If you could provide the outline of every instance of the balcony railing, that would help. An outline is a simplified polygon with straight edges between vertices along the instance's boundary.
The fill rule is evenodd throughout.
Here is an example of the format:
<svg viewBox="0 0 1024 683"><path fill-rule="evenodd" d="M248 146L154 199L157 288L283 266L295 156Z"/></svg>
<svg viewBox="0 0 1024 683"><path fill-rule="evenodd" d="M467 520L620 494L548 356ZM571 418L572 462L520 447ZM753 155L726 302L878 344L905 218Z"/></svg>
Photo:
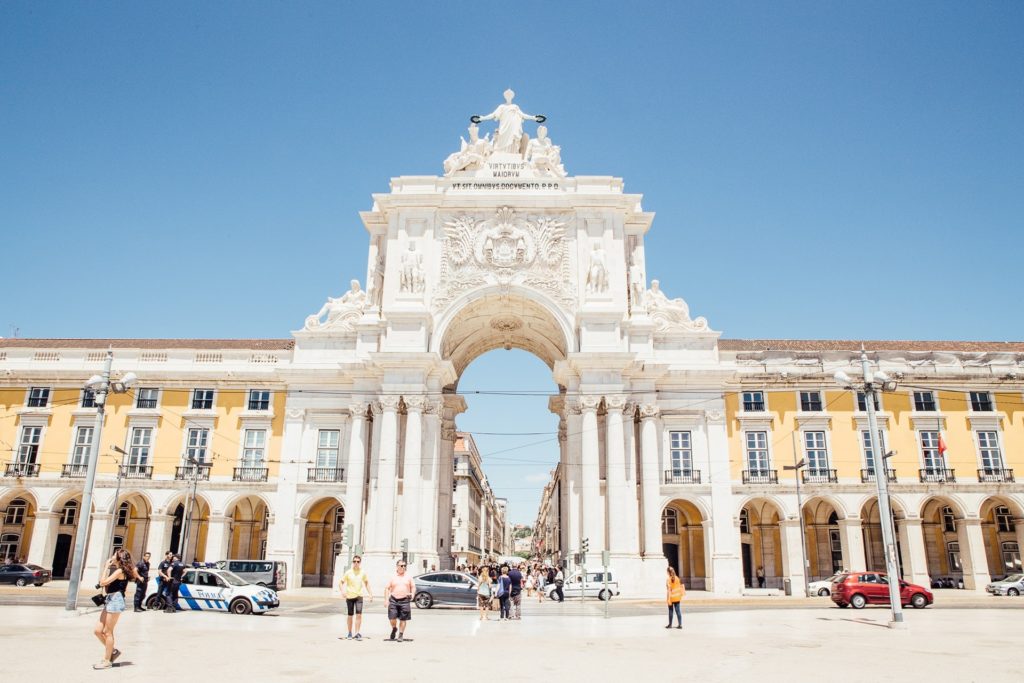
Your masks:
<svg viewBox="0 0 1024 683"><path fill-rule="evenodd" d="M837 483L837 471L834 469L805 469L801 471L803 483Z"/></svg>
<svg viewBox="0 0 1024 683"><path fill-rule="evenodd" d="M344 474L344 468L322 467L314 467L308 468L307 479L308 482L332 483L345 481Z"/></svg>
<svg viewBox="0 0 1024 683"><path fill-rule="evenodd" d="M668 470L664 472L664 484L701 484L701 474L699 470L688 470L676 469L674 470Z"/></svg>
<svg viewBox="0 0 1024 683"><path fill-rule="evenodd" d="M61 478L83 478L87 476L88 464L84 463L75 463L73 464L63 464L62 467Z"/></svg>
<svg viewBox="0 0 1024 683"><path fill-rule="evenodd" d="M742 470L742 482L745 484L778 484L778 478L777 470Z"/></svg>
<svg viewBox="0 0 1024 683"><path fill-rule="evenodd" d="M193 478L198 481L208 481L210 476L211 464L200 464L196 465L176 466L175 480L193 480Z"/></svg>
<svg viewBox="0 0 1024 683"><path fill-rule="evenodd" d="M925 468L919 470L920 481L923 483L955 483L955 470L943 468Z"/></svg>
<svg viewBox="0 0 1024 683"><path fill-rule="evenodd" d="M254 482L266 482L268 477L268 468L262 467L239 467L233 469L233 481Z"/></svg>
<svg viewBox="0 0 1024 683"><path fill-rule="evenodd" d="M991 483L998 482L1007 482L1011 483L1015 482L1014 474L1012 469L983 468L978 470L978 481Z"/></svg>
<svg viewBox="0 0 1024 683"><path fill-rule="evenodd" d="M873 469L861 469L861 481L864 483L875 481L875 473ZM888 482L895 482L897 481L895 469L887 469Z"/></svg>
<svg viewBox="0 0 1024 683"><path fill-rule="evenodd" d="M147 465L125 465L121 467L120 477L127 479L152 479L153 466Z"/></svg>
<svg viewBox="0 0 1024 683"><path fill-rule="evenodd" d="M40 465L37 463L17 462L6 463L5 477L39 477Z"/></svg>

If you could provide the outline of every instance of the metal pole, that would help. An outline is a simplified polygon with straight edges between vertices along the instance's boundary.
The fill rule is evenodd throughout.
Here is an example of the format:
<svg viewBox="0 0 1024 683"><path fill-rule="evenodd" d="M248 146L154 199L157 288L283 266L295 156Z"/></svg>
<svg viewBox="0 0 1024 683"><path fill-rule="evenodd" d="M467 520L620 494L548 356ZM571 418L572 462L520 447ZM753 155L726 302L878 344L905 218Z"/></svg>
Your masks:
<svg viewBox="0 0 1024 683"><path fill-rule="evenodd" d="M881 530L886 563L892 620L889 624L889 628L901 628L905 626L903 619L898 570L895 553L896 549L891 518L891 509L888 490L888 481L887 464L881 449L875 411L876 389L866 353L862 347L861 362L864 380L865 400L872 452L873 467L877 486Z"/></svg>
<svg viewBox="0 0 1024 683"><path fill-rule="evenodd" d="M198 465L194 459L187 460L192 467L190 477L192 486L189 488L186 500L186 515L183 523L181 548L180 551L182 557L182 561L188 566L187 553L189 542L189 536L191 529L197 479Z"/></svg>
<svg viewBox="0 0 1024 683"><path fill-rule="evenodd" d="M77 529L68 590L65 606L66 610L72 611L76 609L79 590L83 571L85 550L91 521L92 500L99 454L99 447L104 417L106 399L109 391L113 356L112 350L108 349L102 378L103 382L95 392L95 401L97 412L82 499L81 511Z"/></svg>

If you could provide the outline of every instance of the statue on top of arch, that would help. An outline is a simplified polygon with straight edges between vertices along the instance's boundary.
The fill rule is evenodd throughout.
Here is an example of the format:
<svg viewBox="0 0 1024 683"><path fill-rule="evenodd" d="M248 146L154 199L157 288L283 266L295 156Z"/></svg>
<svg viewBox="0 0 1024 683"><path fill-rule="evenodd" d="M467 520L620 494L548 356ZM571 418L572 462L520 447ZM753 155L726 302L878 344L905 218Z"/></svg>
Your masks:
<svg viewBox="0 0 1024 683"><path fill-rule="evenodd" d="M674 328L692 331L709 331L708 321L703 316L691 320L688 306L682 298L669 299L660 287L659 280L651 280L650 288L644 292L640 302L640 312L645 312L657 326L660 331L668 331Z"/></svg>
<svg viewBox="0 0 1024 683"><path fill-rule="evenodd" d="M451 176L457 173L481 169L492 155L503 155L506 162L509 157L518 157L526 163L538 175L564 177L566 172L561 162L560 148L547 137L547 128L542 125L538 127L537 137L532 139L523 131L523 121L531 120L542 124L547 118L543 115L533 115L525 113L512 101L516 93L508 88L503 94L506 101L489 114L471 116L471 124L468 130L470 139L461 138L460 150L449 155L443 163L445 176ZM497 128L492 138L490 134L480 137L478 123L492 120L497 121Z"/></svg>
<svg viewBox="0 0 1024 683"><path fill-rule="evenodd" d="M360 319L368 303L367 294L362 289L358 280L352 279L350 285L350 290L338 298L329 297L318 312L305 318L304 330L325 330L337 328L351 331L353 324Z"/></svg>

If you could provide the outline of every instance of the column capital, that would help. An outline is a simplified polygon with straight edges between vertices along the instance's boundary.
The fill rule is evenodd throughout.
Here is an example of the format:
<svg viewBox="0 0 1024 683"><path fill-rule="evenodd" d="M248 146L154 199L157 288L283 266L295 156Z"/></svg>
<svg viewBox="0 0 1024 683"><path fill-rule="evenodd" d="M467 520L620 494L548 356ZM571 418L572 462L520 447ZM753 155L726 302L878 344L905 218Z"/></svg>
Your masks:
<svg viewBox="0 0 1024 683"><path fill-rule="evenodd" d="M306 410L302 408L296 408L293 407L285 409L285 416L286 420L291 422L304 421L306 413Z"/></svg>
<svg viewBox="0 0 1024 683"><path fill-rule="evenodd" d="M366 417L366 414L370 404L368 401L359 400L349 403L348 408L349 413L352 418L358 418L362 419Z"/></svg>
<svg viewBox="0 0 1024 683"><path fill-rule="evenodd" d="M723 411L715 409L705 410L704 414L706 419L709 424L724 424L725 420L725 415Z"/></svg>
<svg viewBox="0 0 1024 683"><path fill-rule="evenodd" d="M578 403L582 411L596 411L603 397L594 395L581 395L579 398Z"/></svg>
<svg viewBox="0 0 1024 683"><path fill-rule="evenodd" d="M655 403L645 403L639 405L640 412L643 419L650 419L657 418L660 412L660 407Z"/></svg>
<svg viewBox="0 0 1024 683"><path fill-rule="evenodd" d="M400 397L392 395L387 395L379 397L379 398L376 404L382 412L396 412L398 408Z"/></svg>
<svg viewBox="0 0 1024 683"><path fill-rule="evenodd" d="M627 397L622 394L613 394L611 395L606 395L605 398L606 408L610 411L623 411L627 403Z"/></svg>
<svg viewBox="0 0 1024 683"><path fill-rule="evenodd" d="M415 395L411 396L403 396L403 400L407 411L412 412L417 412L422 413L427 402L425 398L421 395Z"/></svg>

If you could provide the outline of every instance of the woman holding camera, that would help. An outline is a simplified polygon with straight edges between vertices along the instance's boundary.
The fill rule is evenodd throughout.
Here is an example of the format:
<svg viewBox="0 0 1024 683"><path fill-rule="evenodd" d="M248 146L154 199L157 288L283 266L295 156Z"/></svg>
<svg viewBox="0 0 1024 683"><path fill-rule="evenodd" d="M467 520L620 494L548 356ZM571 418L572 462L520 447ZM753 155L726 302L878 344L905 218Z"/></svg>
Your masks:
<svg viewBox="0 0 1024 683"><path fill-rule="evenodd" d="M103 607L93 633L104 646L104 658L100 663L93 665L94 670L108 669L121 654L115 647L114 631L120 616L126 609L125 592L129 581L136 581L138 576L130 553L124 549L117 549L106 564L104 572L97 587L102 589L104 597Z"/></svg>

